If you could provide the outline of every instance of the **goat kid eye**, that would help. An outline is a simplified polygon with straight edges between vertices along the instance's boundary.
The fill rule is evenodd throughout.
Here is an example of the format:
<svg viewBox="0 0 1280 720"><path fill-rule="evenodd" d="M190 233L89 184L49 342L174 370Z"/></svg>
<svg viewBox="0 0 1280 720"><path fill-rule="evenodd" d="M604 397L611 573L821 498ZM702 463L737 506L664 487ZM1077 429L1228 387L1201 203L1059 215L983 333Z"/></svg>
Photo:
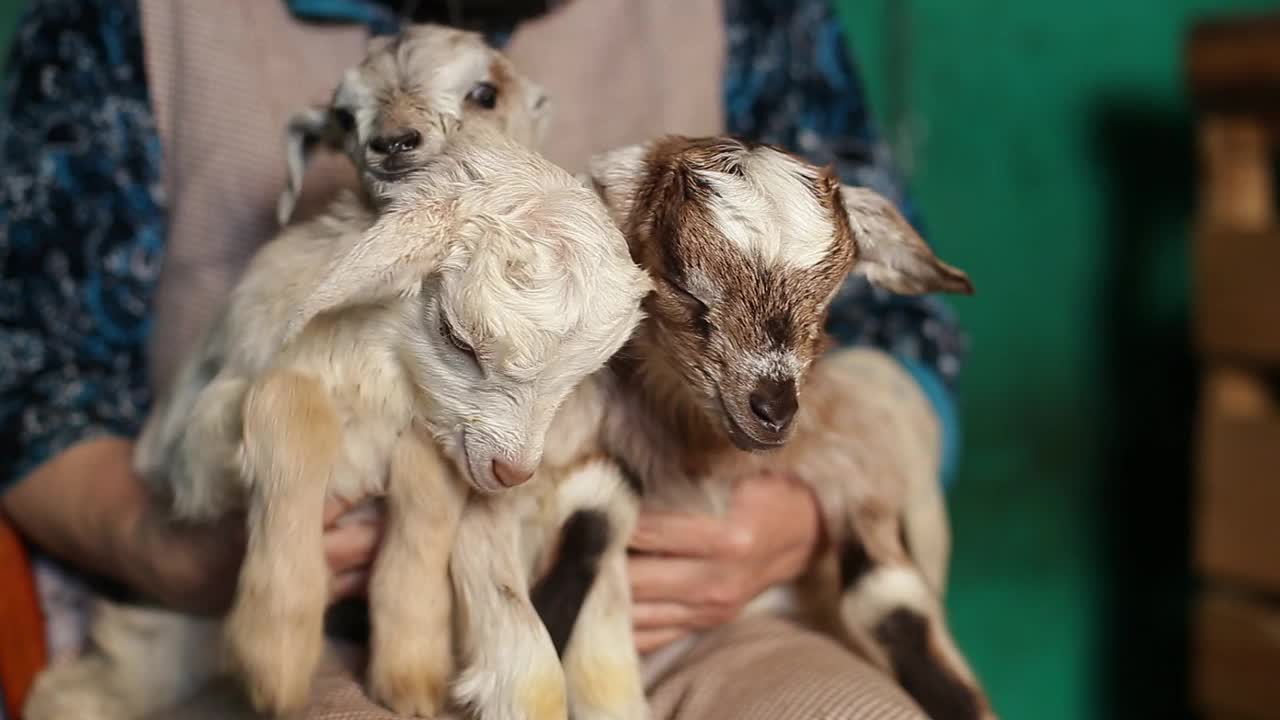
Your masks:
<svg viewBox="0 0 1280 720"><path fill-rule="evenodd" d="M345 108L335 108L333 111L334 120L343 132L351 132L355 126L355 121L354 114L349 110Z"/></svg>
<svg viewBox="0 0 1280 720"><path fill-rule="evenodd" d="M470 358L473 363L479 364L478 358L473 347L458 337L451 326L448 321L442 318L440 326L441 335L445 337L453 347Z"/></svg>
<svg viewBox="0 0 1280 720"><path fill-rule="evenodd" d="M683 302L699 312L704 313L709 311L707 304L678 284L668 281L668 285L674 290L677 295Z"/></svg>
<svg viewBox="0 0 1280 720"><path fill-rule="evenodd" d="M493 109L496 105L498 92L496 86L488 82L479 82L467 94L466 99L486 109Z"/></svg>

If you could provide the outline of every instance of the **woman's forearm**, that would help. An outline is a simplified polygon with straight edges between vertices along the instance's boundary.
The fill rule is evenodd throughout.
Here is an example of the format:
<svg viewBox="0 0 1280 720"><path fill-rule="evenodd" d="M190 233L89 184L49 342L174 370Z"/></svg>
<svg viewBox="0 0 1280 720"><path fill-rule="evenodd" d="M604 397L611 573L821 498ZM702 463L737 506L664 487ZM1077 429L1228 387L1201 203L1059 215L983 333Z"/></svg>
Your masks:
<svg viewBox="0 0 1280 720"><path fill-rule="evenodd" d="M29 541L51 555L71 565L123 582L121 559L125 553L124 542L129 533L126 528L136 524L145 495L130 467L131 442L117 438L96 438L75 445L44 463L11 488L0 498L7 516Z"/></svg>
<svg viewBox="0 0 1280 720"><path fill-rule="evenodd" d="M31 543L70 566L125 585L162 604L197 612L217 612L225 606L242 549L242 539L235 529L222 524L205 528L179 528L167 521L167 513L158 512L149 493L130 465L133 443L123 438L101 437L79 443L47 461L6 492L0 500L9 519Z"/></svg>

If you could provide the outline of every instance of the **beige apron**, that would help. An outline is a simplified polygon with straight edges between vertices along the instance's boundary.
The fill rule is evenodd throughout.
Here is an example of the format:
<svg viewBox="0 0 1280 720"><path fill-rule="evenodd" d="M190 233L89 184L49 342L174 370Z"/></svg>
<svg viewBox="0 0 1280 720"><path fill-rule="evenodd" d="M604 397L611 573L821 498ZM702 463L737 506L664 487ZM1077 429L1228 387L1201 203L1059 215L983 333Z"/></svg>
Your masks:
<svg viewBox="0 0 1280 720"><path fill-rule="evenodd" d="M274 204L285 183L284 126L289 114L304 105L326 101L345 67L359 61L368 34L361 26L306 23L292 17L282 0L141 0L146 70L164 156L163 181L169 204L166 255L154 302L154 326L149 353L153 386L162 387L228 292L254 250L274 233ZM509 53L518 67L544 85L554 98L557 113L546 154L571 171L580 171L591 153L669 132L712 134L723 128L721 77L725 41L719 0L573 0L547 16L521 25L511 39ZM308 169L297 215L312 213L339 185L354 183L354 174L343 158L319 157Z"/></svg>

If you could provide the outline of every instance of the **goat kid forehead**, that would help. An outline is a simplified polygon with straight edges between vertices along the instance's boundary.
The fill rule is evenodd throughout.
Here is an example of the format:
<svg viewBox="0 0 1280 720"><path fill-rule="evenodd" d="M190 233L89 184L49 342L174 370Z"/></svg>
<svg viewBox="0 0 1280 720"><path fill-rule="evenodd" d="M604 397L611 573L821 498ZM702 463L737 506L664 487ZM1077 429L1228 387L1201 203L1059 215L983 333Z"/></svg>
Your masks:
<svg viewBox="0 0 1280 720"><path fill-rule="evenodd" d="M481 357L486 367L518 381L555 383L559 378L572 378L597 369L619 348L639 321L640 301L650 287L645 274L627 257L622 236L606 222L602 208L597 222L584 228L582 234L566 238L555 232L519 234L470 227L458 233L460 242L441 266L438 278L439 310L453 331Z"/></svg>
<svg viewBox="0 0 1280 720"><path fill-rule="evenodd" d="M334 104L366 108L417 99L420 104L438 105L434 109L441 111L459 104L463 95L477 82L509 81L501 56L477 37L432 28L415 33L410 31L385 41L381 47L368 55L362 63L348 71L337 93Z"/></svg>
<svg viewBox="0 0 1280 720"><path fill-rule="evenodd" d="M635 211L629 219L634 254L678 294L687 293L706 306L720 331L742 348L756 348L767 355L804 342L820 325L826 306L851 269L854 255L852 235L839 194L839 182L831 174L768 146L753 146L722 137L702 140L674 139L657 143L647 157L647 172L636 189Z"/></svg>

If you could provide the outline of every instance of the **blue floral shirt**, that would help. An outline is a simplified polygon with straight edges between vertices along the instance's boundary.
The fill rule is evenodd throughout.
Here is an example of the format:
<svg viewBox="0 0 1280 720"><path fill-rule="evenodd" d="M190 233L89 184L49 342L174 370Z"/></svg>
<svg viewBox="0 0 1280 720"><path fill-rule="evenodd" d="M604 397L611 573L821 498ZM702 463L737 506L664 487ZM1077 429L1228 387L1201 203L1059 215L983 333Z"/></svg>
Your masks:
<svg viewBox="0 0 1280 720"><path fill-rule="evenodd" d="M30 0L11 47L3 81L5 118L0 123L0 491L66 447L95 435L136 435L151 399L145 366L152 301L165 250L166 207L161 187L161 148L148 99L138 7L135 0ZM726 0L727 41L724 99L730 133L786 146L819 163L833 163L845 182L870 186L896 201L918 229L921 218L895 178L884 144L877 138L845 35L825 0ZM952 396L964 353L964 338L949 310L938 298L894 297L853 279L838 298L829 327L841 342L880 346L902 359L932 398L946 429L944 476L950 476L958 440ZM364 0L286 0L297 17L367 23L376 33L393 31L398 20L384 5Z"/></svg>

